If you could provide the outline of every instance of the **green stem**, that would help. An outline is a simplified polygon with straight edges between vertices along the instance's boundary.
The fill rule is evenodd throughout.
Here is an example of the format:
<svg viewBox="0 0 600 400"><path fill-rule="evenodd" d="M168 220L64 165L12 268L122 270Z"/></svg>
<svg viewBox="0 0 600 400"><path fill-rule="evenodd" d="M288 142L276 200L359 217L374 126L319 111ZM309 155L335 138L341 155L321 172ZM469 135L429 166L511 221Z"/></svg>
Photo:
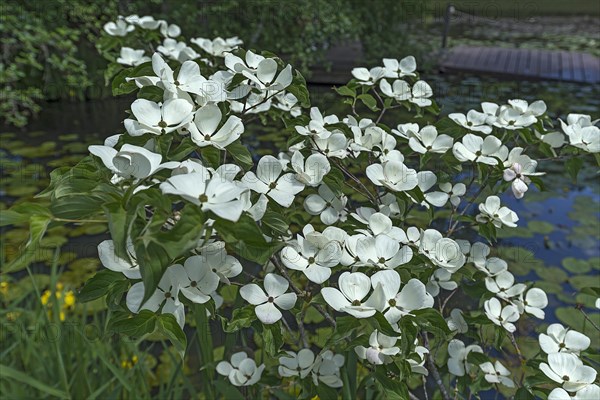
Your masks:
<svg viewBox="0 0 600 400"><path fill-rule="evenodd" d="M205 366L202 370L202 374L204 375L203 389L207 399L214 399L212 384L214 377L214 367L213 346L209 320L207 314L207 309L201 305L195 305L193 314L195 319L198 341L201 357L201 364Z"/></svg>

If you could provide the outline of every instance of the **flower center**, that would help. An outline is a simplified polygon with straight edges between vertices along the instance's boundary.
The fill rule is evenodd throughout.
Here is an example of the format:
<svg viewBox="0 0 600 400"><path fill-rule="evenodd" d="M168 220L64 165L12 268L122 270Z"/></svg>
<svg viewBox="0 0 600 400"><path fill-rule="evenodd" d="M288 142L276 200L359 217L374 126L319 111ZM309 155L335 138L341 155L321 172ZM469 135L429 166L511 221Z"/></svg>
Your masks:
<svg viewBox="0 0 600 400"><path fill-rule="evenodd" d="M275 189L277 187L277 183L275 182L271 182L269 185L269 189Z"/></svg>
<svg viewBox="0 0 600 400"><path fill-rule="evenodd" d="M169 292L165 292L164 295L165 298L168 299L172 297L171 293Z"/></svg>
<svg viewBox="0 0 600 400"><path fill-rule="evenodd" d="M378 261L378 262L383 264L386 261L384 257L380 257Z"/></svg>
<svg viewBox="0 0 600 400"><path fill-rule="evenodd" d="M174 85L177 86L181 85L180 84L180 82L176 80L175 82L174 80Z"/></svg>
<svg viewBox="0 0 600 400"><path fill-rule="evenodd" d="M274 301L274 297L270 296L269 295L268 302L273 303Z"/></svg>
<svg viewBox="0 0 600 400"><path fill-rule="evenodd" d="M165 121L161 120L158 124L158 126L162 128L166 128L168 125Z"/></svg>
<svg viewBox="0 0 600 400"><path fill-rule="evenodd" d="M313 257L309 257L308 259L308 263L311 264L313 264L315 262L315 258Z"/></svg>
<svg viewBox="0 0 600 400"><path fill-rule="evenodd" d="M396 300L394 299L390 299L388 302L391 307L395 307L396 305Z"/></svg>
<svg viewBox="0 0 600 400"><path fill-rule="evenodd" d="M570 380L569 376L566 375L562 377L563 381L565 381L565 382Z"/></svg>
<svg viewBox="0 0 600 400"><path fill-rule="evenodd" d="M208 201L208 196L205 194L201 194L199 197L199 201L202 203L204 203Z"/></svg>
<svg viewBox="0 0 600 400"><path fill-rule="evenodd" d="M361 304L360 300L354 300L352 303L353 306L360 306Z"/></svg>
<svg viewBox="0 0 600 400"><path fill-rule="evenodd" d="M197 282L195 281L191 281L190 285L191 287L195 287L197 286Z"/></svg>

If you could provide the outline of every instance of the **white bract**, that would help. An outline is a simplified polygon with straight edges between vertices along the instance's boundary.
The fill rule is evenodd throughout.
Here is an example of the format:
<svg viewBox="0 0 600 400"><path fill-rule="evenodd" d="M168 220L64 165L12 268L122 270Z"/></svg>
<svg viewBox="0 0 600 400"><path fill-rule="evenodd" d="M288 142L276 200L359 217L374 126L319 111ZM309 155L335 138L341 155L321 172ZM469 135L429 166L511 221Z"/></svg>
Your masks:
<svg viewBox="0 0 600 400"><path fill-rule="evenodd" d="M422 128L419 132L412 135L409 139L409 146L415 151L422 154L429 153L436 153L443 154L453 146L453 140L450 136L443 134L439 135L435 126L428 125Z"/></svg>
<svg viewBox="0 0 600 400"><path fill-rule="evenodd" d="M366 348L363 346L357 346L354 350L360 359L366 360L372 364L378 365L387 364L392 362L392 357L400 352L399 347L395 346L397 341L397 337L391 337L383 334L376 329L371 334L369 338L369 346L371 347Z"/></svg>
<svg viewBox="0 0 600 400"><path fill-rule="evenodd" d="M447 362L448 369L450 373L456 376L463 376L470 371L473 365L467 362L467 357L470 352L484 353L480 346L474 345L465 346L463 342L457 339L452 339L448 345L448 352L449 358Z"/></svg>
<svg viewBox="0 0 600 400"><path fill-rule="evenodd" d="M318 215L323 223L330 226L338 221L345 221L346 219L347 213L345 209L347 201L347 197L342 194L338 197L326 184L321 184L318 189L318 194L311 194L307 196L304 202L304 207L307 212L312 215Z"/></svg>
<svg viewBox="0 0 600 400"><path fill-rule="evenodd" d="M470 110L467 115L460 113L452 113L447 116L458 124L471 131L484 133L485 135L492 133L492 127L486 124L487 116L485 113L479 112L475 110Z"/></svg>
<svg viewBox="0 0 600 400"><path fill-rule="evenodd" d="M150 61L150 58L148 56L144 56L145 50L138 50L127 47L122 47L120 53L120 57L116 61L117 63L129 66L137 66L146 62Z"/></svg>
<svg viewBox="0 0 600 400"><path fill-rule="evenodd" d="M453 149L453 153L457 160L464 162L469 161L487 164L490 165L498 165L498 160L504 161L508 155L508 150L499 139L493 136L488 136L484 139L478 136L472 134L468 134L463 137L461 142L454 143Z"/></svg>
<svg viewBox="0 0 600 400"><path fill-rule="evenodd" d="M296 179L303 184L310 186L317 186L322 182L323 178L331 169L331 167L327 157L321 154L311 154L305 161L305 159L301 152L297 151L292 155L291 162L291 167L296 173Z"/></svg>
<svg viewBox="0 0 600 400"><path fill-rule="evenodd" d="M476 217L477 222L484 223L490 222L497 228L501 228L502 226L513 227L517 227L516 223L519 219L516 213L505 206L501 206L500 198L497 196L489 196L484 203L479 204L479 209L480 213Z"/></svg>
<svg viewBox="0 0 600 400"><path fill-rule="evenodd" d="M338 282L339 289L328 287L321 288L321 293L325 301L336 311L345 312L357 318L367 318L375 314L380 307L382 291L380 288L375 291L368 300L364 301L371 290L371 281L368 276L360 272L345 272L340 275ZM376 293L379 289L380 293Z"/></svg>
<svg viewBox="0 0 600 400"><path fill-rule="evenodd" d="M340 368L344 365L345 359L343 355L339 354L334 354L331 350L326 350L317 356L312 369L312 379L315 386L317 386L321 382L330 387L335 388L339 388L343 386L343 382L341 378Z"/></svg>
<svg viewBox="0 0 600 400"><path fill-rule="evenodd" d="M289 310L295 305L297 298L296 293L286 293L289 287L288 281L284 278L276 274L268 273L264 279L264 290L255 284L247 284L240 289L240 294L246 301L255 306L255 312L260 321L266 324L273 324L282 318L282 314L278 309Z"/></svg>
<svg viewBox="0 0 600 400"><path fill-rule="evenodd" d="M415 72L417 67L416 63L416 59L412 56L408 56L403 58L399 61L396 59L385 58L382 60L384 65L385 73L385 77L392 78L396 78L406 76L416 76Z"/></svg>
<svg viewBox="0 0 600 400"><path fill-rule="evenodd" d="M357 67L359 68L354 68L351 72L353 76L357 81L360 85L369 86L373 85L386 74L386 70L382 67L375 67L369 70L369 69L362 67Z"/></svg>
<svg viewBox="0 0 600 400"><path fill-rule="evenodd" d="M500 361L496 361L493 365L490 361L479 365L480 369L485 373L484 377L487 382L494 383L499 383L503 385L511 388L515 386L514 382L509 378L510 372Z"/></svg>
<svg viewBox="0 0 600 400"><path fill-rule="evenodd" d="M180 326L183 328L185 321L185 312L183 303L181 303L178 297L180 289L179 275L176 268L169 267L164 273L157 286L154 292L145 303L143 302L145 290L144 282L138 282L132 285L126 296L126 305L131 312L136 313L142 310L149 310L155 312L168 313L173 315Z"/></svg>
<svg viewBox="0 0 600 400"><path fill-rule="evenodd" d="M188 100L175 98L166 100L164 103L156 103L152 101L144 99L137 99L132 103L131 108L133 115L137 120L127 119L123 122L128 133L133 136L140 136L147 132L156 135L166 134L176 130L188 123L193 119L193 105Z"/></svg>
<svg viewBox="0 0 600 400"><path fill-rule="evenodd" d="M160 184L160 188L164 194L171 194L179 196L190 202L199 206L206 211L211 211L220 217L232 221L237 221L241 215L243 208L243 204L239 197L248 189L227 180L216 173L211 179L209 171L204 168L204 171L172 176Z"/></svg>
<svg viewBox="0 0 600 400"><path fill-rule="evenodd" d="M99 244L97 249L98 251L99 258L104 267L113 271L120 272L130 279L141 279L141 275L139 266L136 260L134 248L132 242L128 241L126 249L127 253L127 259L124 259L116 255L114 240L105 240Z"/></svg>
<svg viewBox="0 0 600 400"><path fill-rule="evenodd" d="M512 190L516 198L522 198L524 194L528 189L528 185L532 182L529 176L539 176L544 174L535 172L538 163L522 153L523 149L519 147L515 147L510 152L507 159L504 163L505 168L503 175L504 180L512 183Z"/></svg>
<svg viewBox="0 0 600 400"><path fill-rule="evenodd" d="M418 182L417 173L414 169L409 168L401 162L397 161L389 161L383 164L373 164L368 166L366 170L367 177L377 186L383 186L394 191L405 191L413 189L417 186Z"/></svg>
<svg viewBox="0 0 600 400"><path fill-rule="evenodd" d="M286 351L287 355L279 358L279 363L278 372L283 377L298 377L303 380L312 370L315 360L315 356L312 350L305 348L296 353L291 351Z"/></svg>
<svg viewBox="0 0 600 400"><path fill-rule="evenodd" d="M433 307L434 301L433 297L427 292L424 284L417 279L410 279L400 290L401 282L400 276L395 270L386 270L375 273L371 278L371 283L375 293L379 295L383 294L382 298L378 299L380 308L379 309L390 323L396 323L405 315L409 314L413 311ZM382 288L378 294L378 287Z"/></svg>
<svg viewBox="0 0 600 400"><path fill-rule="evenodd" d="M220 374L228 377L229 381L236 386L252 386L260 380L262 373L265 368L264 364L257 366L255 361L249 358L245 352L233 353L230 360L232 362L223 361L219 362L216 367L216 371Z"/></svg>
<svg viewBox="0 0 600 400"><path fill-rule="evenodd" d="M304 189L304 185L298 181L293 173L288 173L281 175L283 168L279 160L272 156L264 156L259 160L256 172L256 174L250 171L245 174L242 180L248 188L258 193L265 194L283 207L289 207L294 200L296 194Z"/></svg>
<svg viewBox="0 0 600 400"><path fill-rule="evenodd" d="M484 307L486 315L489 319L497 325L504 327L507 331L512 333L516 330L516 326L512 323L519 319L519 311L517 307L513 305L507 305L503 307L499 300L496 298L491 298L484 303Z"/></svg>
<svg viewBox="0 0 600 400"><path fill-rule="evenodd" d="M225 123L221 126L222 114L218 106L211 104L207 104L196 111L193 124L189 124L189 130L193 141L200 147L213 146L219 149L223 149L230 144L239 138L244 131L244 126L241 119L236 116L230 116Z"/></svg>
<svg viewBox="0 0 600 400"><path fill-rule="evenodd" d="M548 363L541 363L539 367L542 372L550 379L562 385L563 389L570 392L575 392L591 384L595 381L597 373L594 368L584 365L577 355L570 353L553 353L548 355Z"/></svg>
<svg viewBox="0 0 600 400"><path fill-rule="evenodd" d="M561 352L578 354L589 347L591 342L589 337L577 331L566 328L560 324L556 323L548 326L546 334L539 334L539 343L541 348L545 353L550 354Z"/></svg>

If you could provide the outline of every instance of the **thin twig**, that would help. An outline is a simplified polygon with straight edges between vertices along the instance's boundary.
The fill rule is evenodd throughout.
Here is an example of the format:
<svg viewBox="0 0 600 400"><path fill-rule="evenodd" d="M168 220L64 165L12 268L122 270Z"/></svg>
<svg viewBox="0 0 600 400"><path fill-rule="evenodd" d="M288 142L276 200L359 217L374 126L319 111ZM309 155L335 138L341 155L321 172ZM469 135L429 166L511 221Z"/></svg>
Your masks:
<svg viewBox="0 0 600 400"><path fill-rule="evenodd" d="M441 377L438 370L434 360L431 356L427 356L427 362L435 382L440 390L443 400L450 400L450 397ZM423 342L425 347L430 351L430 347L427 334L425 331L423 334Z"/></svg>
<svg viewBox="0 0 600 400"><path fill-rule="evenodd" d="M521 362L522 363L526 362L525 361L525 359L522 354L520 349L512 332L509 332L509 335L508 335L514 347Z"/></svg>
<svg viewBox="0 0 600 400"><path fill-rule="evenodd" d="M580 311L586 320L587 321L597 330L600 331L600 327L587 315L583 309L583 305L582 304L578 304L574 307L576 308Z"/></svg>
<svg viewBox="0 0 600 400"><path fill-rule="evenodd" d="M271 257L271 260L273 263L281 273L284 278L289 282L292 289L297 295L302 297L306 295L302 290L298 288L292 280L283 266L279 262L276 257ZM324 307L318 304L311 304L335 329L336 323L330 314L326 311Z"/></svg>

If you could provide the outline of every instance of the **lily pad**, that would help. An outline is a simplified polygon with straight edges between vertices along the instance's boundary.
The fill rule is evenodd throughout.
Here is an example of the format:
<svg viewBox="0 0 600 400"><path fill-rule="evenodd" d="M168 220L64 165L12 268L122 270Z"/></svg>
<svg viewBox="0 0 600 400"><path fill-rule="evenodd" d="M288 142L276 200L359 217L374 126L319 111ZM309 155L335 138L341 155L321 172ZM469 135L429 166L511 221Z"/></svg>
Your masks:
<svg viewBox="0 0 600 400"><path fill-rule="evenodd" d="M566 257L562 262L563 267L567 270L575 274L584 274L588 272L592 269L589 261L585 260L578 259L571 257Z"/></svg>

